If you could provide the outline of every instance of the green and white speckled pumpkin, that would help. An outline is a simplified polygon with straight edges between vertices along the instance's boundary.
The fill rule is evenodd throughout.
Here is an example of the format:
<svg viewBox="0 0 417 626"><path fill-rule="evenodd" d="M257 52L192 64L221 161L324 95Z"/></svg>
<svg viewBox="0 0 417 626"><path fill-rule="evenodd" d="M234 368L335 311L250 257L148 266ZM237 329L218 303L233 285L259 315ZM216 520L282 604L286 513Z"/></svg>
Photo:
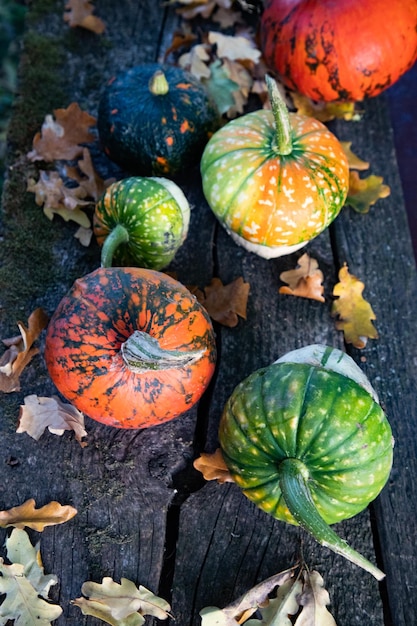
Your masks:
<svg viewBox="0 0 417 626"><path fill-rule="evenodd" d="M137 266L158 270L168 265L187 236L190 216L190 207L182 191L173 181L162 178L131 177L111 184L96 205L94 217L94 232L98 242L102 247L102 267L108 267L115 263L124 266Z"/></svg>
<svg viewBox="0 0 417 626"><path fill-rule="evenodd" d="M272 365L256 371L237 386L224 409L219 431L219 438L223 456L233 478L247 496L262 509L276 518L305 528L321 543L372 573L379 580L383 573L339 538L329 525L351 517L363 510L380 493L388 478L393 460L393 440L390 425L367 378L351 358L339 350L319 345L313 345L287 354Z"/></svg>
<svg viewBox="0 0 417 626"><path fill-rule="evenodd" d="M320 122L310 117L288 112L274 81L267 77L272 109L255 111L231 121L215 133L206 146L201 161L201 170L204 194L211 209L227 231L238 244L265 258L273 258L294 252L323 231L336 217L344 205L349 185L349 166L343 149L337 138Z"/></svg>

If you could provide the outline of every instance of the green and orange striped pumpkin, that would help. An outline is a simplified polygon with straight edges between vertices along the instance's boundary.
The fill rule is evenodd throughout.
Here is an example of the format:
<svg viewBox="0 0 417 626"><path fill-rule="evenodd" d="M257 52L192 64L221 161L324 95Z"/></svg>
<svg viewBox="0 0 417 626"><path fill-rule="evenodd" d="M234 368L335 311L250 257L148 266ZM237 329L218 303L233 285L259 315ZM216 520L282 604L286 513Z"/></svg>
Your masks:
<svg viewBox="0 0 417 626"><path fill-rule="evenodd" d="M189 73L181 68L164 64L150 63L137 66L110 79L101 97L98 110L97 123L100 140L104 150L110 158L132 175L174 177L198 163L203 149L211 135L218 127L220 122L218 110L211 100L203 84Z"/></svg>
<svg viewBox="0 0 417 626"><path fill-rule="evenodd" d="M68 293L60 302L49 323L46 336L45 359L52 380L63 396L82 412L98 422L121 428L143 428L167 422L189 409L198 401L208 385L215 368L216 352L213 329L209 316L191 293L182 284L165 274L144 268L122 268L113 267L98 269L76 281Z"/></svg>
<svg viewBox="0 0 417 626"><path fill-rule="evenodd" d="M337 216L344 204L349 186L349 168L346 156L338 139L319 121L303 115L289 113L279 93L275 81L267 76L272 110L261 110L249 113L228 123L214 134L205 148L201 163L201 169L204 193L209 205L221 223L238 244L265 258L277 257L294 252L323 231Z"/></svg>

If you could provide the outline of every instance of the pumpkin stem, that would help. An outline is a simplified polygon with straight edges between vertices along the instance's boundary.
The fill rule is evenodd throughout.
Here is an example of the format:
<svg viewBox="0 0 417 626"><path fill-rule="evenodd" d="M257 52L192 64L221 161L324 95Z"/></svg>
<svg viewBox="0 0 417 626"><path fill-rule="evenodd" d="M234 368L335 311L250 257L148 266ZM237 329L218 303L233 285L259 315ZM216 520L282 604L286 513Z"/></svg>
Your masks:
<svg viewBox="0 0 417 626"><path fill-rule="evenodd" d="M162 95L166 95L169 91L169 85L165 75L161 70L157 70L152 77L149 82L149 89L152 94L156 96Z"/></svg>
<svg viewBox="0 0 417 626"><path fill-rule="evenodd" d="M369 561L340 538L324 520L319 513L313 501L308 485L308 468L297 458L287 458L281 462L279 466L281 491L288 508L298 524L312 535L320 544L334 551L373 575L378 580L382 580L385 574Z"/></svg>
<svg viewBox="0 0 417 626"><path fill-rule="evenodd" d="M276 136L276 149L279 155L289 155L292 151L292 139L291 126L288 109L279 91L276 81L267 74L265 78L272 110L275 122Z"/></svg>
<svg viewBox="0 0 417 626"><path fill-rule="evenodd" d="M145 372L151 370L160 370L184 367L191 364L203 355L205 351L204 349L184 352L176 350L168 350L161 347L158 340L154 337L145 332L136 330L121 346L121 350L122 356L126 364L132 372L139 373Z"/></svg>
<svg viewBox="0 0 417 626"><path fill-rule="evenodd" d="M120 244L125 243L129 241L129 234L127 229L121 224L117 224L110 232L106 238L103 244L101 254L101 267L111 267L114 254L116 250Z"/></svg>

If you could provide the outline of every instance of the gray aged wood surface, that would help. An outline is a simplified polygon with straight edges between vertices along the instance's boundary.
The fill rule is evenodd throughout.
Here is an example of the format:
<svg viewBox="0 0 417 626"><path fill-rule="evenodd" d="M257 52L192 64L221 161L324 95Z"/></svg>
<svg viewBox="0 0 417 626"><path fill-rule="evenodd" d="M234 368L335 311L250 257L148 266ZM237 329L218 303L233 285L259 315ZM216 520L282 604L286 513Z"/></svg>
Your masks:
<svg viewBox="0 0 417 626"><path fill-rule="evenodd" d="M45 570L60 579L50 594L65 610L56 623L60 626L101 624L98 620L84 617L69 601L80 596L83 581L126 577L159 593L171 601L175 624L189 626L200 624L199 611L207 605L225 606L255 583L294 564L302 550L308 565L322 572L338 626L352 626L356 624L410 626L417 623L416 565L417 559L417 507L416 306L416 274L385 95L364 104L365 113L360 123L339 122L331 127L341 140L352 141L354 151L372 164L372 168L391 188L391 196L382 200L364 217L346 208L330 229L307 246L308 252L317 259L325 276L326 304L278 294L280 272L294 266L299 254L268 262L237 247L215 221L202 195L198 166L181 184L193 207L189 238L170 267L182 282L204 287L214 275L226 283L240 276L251 285L247 318L232 329L215 325L220 357L214 382L197 407L171 423L143 431L121 431L87 420L88 446L82 449L70 434L59 437L46 432L38 442L15 432L20 405L31 392L45 397L57 393L47 375L41 353L22 374L22 391L0 396L1 464L0 509L7 509L35 497L38 507L52 500L77 507L78 515L68 523L31 534L34 541L40 538ZM205 483L191 463L202 450L213 451L217 445L217 428L223 404L236 384L252 371L271 362L287 351L316 341L343 348L343 337L330 317L331 291L343 262L366 284L365 296L375 310L379 339L369 341L365 350L346 349L372 380L391 423L396 441L393 474L381 495L366 511L336 528L353 546L378 564L388 574L382 583L315 543L304 532L272 519L252 505L233 484ZM97 12L107 25L106 33L99 37L79 29L71 30L62 22L63 3L34 0L30 5L27 35L21 70L21 94L16 103L15 121L27 104L35 108L38 96L47 94L56 109L75 101L94 116L103 85L114 73L142 62L160 60L170 41L178 19L173 8L154 0L100 1ZM36 123L11 125L8 181L3 198L1 263L1 338L16 335L16 320L25 321L34 308L41 305L50 315L75 278L99 266L98 247L83 248L73 236L76 228L57 219L50 224L25 188L27 175L37 170L25 157L34 134L51 108L41 109ZM58 66L60 91L42 82L28 92L27 81L30 65ZM37 58L40 38L53 46L54 54ZM38 258L47 256L50 272L37 273ZM5 270L12 254L14 271Z"/></svg>

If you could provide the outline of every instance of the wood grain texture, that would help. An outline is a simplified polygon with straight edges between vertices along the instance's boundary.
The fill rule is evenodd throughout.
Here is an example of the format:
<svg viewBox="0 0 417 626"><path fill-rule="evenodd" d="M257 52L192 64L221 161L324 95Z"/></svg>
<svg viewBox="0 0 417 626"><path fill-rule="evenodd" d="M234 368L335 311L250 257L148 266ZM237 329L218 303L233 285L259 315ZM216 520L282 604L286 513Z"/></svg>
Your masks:
<svg viewBox="0 0 417 626"><path fill-rule="evenodd" d="M216 221L203 197L198 162L178 181L192 207L189 236L169 268L183 284L203 288L216 276L226 284L241 275L250 285L247 318L231 329L215 324L220 359L214 380L198 405L178 420L147 430L131 432L104 427L87 419L88 446L82 449L68 432L61 438L47 432L38 442L16 431L19 406L30 392L46 397L56 393L43 363L43 336L39 343L41 352L24 372L21 392L0 396L0 457L3 465L0 509L7 509L33 497L39 506L54 500L77 507L78 515L66 524L46 529L42 535L32 534L34 541L40 539L45 571L60 578L50 595L64 607L56 626L98 626L103 622L83 616L69 601L79 596L84 580L101 581L103 576L126 577L172 600L173 625L198 626L200 610L207 605L224 606L259 581L294 564L301 551L309 566L320 570L331 598L330 608L340 626L410 626L417 623L417 599L414 592L417 551L416 435L417 429L416 273L386 96L365 103L362 121L331 124L339 139L352 142L352 150L371 163L370 173L383 176L392 194L375 205L366 216L346 207L333 225L299 253L269 262L239 248ZM247 500L233 484L205 483L191 462L202 450L213 451L217 446L217 430L223 404L241 379L290 350L315 342L344 348L343 335L336 330L330 313L333 289L342 263L347 262L350 271L366 284L364 296L374 308L379 337L361 351L345 347L370 378L388 415L396 439L394 466L388 485L369 509L335 528L354 547L385 570L387 578L380 586L372 577L322 547L297 528L272 519ZM33 135L10 145L8 178L3 199L1 264L12 250L16 256L12 269L1 274L0 337L16 335L16 320L25 319L37 305L51 314L76 277L93 270L100 262L96 244L85 250L74 238L75 227L55 219L51 225L26 191L26 177L37 169L25 159ZM43 13L35 0L29 11L28 34L43 37L59 46L65 60L61 70L65 85L65 107L74 100L95 116L101 89L113 73L141 62L161 60L179 20L173 8L152 0L100 1L96 12L107 24L106 34L99 37L80 29L69 30L62 21L62 4L56 1L55 10ZM325 303L279 294L280 273L293 267L304 250L317 259L325 277ZM92 147L96 166L103 178L124 174L103 156L97 142ZM36 263L47 253L51 269L35 279ZM18 253L12 244L17 232L22 239ZM29 68L22 64L22 93ZM27 216L36 216L36 232Z"/></svg>

